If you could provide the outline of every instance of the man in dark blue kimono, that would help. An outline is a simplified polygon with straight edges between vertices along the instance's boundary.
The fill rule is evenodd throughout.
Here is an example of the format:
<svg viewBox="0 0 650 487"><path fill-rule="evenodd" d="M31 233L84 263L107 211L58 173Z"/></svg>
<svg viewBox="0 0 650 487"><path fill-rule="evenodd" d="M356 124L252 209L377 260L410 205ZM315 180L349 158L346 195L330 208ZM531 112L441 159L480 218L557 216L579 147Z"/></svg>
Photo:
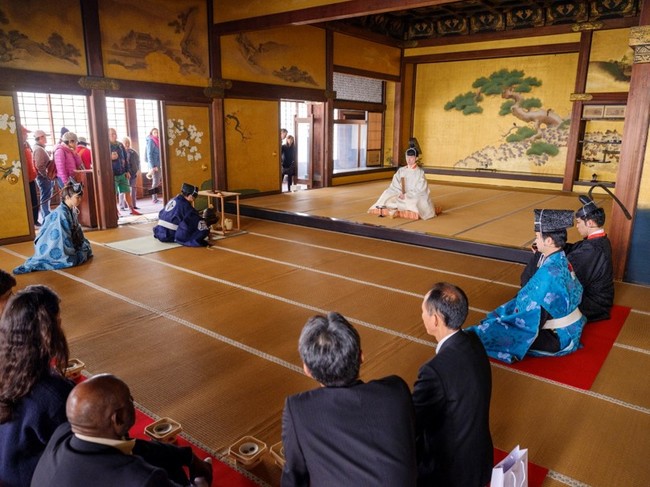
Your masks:
<svg viewBox="0 0 650 487"><path fill-rule="evenodd" d="M208 244L206 238L209 233L209 228L204 220L194 208L192 204L198 195L198 187L191 185L187 183L183 183L180 194L168 202L164 209L160 211L158 224L153 229L154 237L163 242L175 242L182 245L194 247L205 246Z"/></svg>

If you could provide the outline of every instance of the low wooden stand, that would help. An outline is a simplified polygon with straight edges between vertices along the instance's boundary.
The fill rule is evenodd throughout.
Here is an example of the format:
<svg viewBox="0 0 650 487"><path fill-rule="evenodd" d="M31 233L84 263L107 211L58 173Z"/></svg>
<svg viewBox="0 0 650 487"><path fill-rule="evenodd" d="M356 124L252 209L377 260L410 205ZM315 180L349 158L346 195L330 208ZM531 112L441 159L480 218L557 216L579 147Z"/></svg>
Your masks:
<svg viewBox="0 0 650 487"><path fill-rule="evenodd" d="M215 206L216 211L220 213L220 224L221 230L215 232L225 236L227 234L231 232L240 232L240 213L239 198L241 193L216 190L204 190L198 192L199 195L207 197L209 202L211 198L216 199L218 203ZM225 205L224 207L225 200L234 197L236 201L236 227L234 227L230 230L225 230L225 217L224 213Z"/></svg>

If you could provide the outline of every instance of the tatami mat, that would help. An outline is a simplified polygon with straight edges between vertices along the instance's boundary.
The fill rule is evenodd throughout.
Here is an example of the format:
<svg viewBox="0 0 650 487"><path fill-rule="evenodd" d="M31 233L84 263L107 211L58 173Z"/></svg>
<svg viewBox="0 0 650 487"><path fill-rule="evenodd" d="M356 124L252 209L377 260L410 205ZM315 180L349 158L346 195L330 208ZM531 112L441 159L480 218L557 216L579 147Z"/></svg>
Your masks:
<svg viewBox="0 0 650 487"><path fill-rule="evenodd" d="M509 373L504 369L493 368L493 391L491 428L495 445L525 445L536 463L584 484L595 486L645 486L650 479L650 467L647 462L647 454L650 450L650 413L633 410L588 394L582 394L539 381L531 383L529 378Z"/></svg>
<svg viewBox="0 0 650 487"><path fill-rule="evenodd" d="M136 255L144 255L171 249L172 248L179 247L181 245L174 242L162 242L153 237L153 235L149 235L110 243L106 245L114 249L121 250Z"/></svg>
<svg viewBox="0 0 650 487"><path fill-rule="evenodd" d="M235 239L221 239L213 249L181 247L138 257L108 248L102 244L151 234L146 225L87 233L96 256L87 264L61 272L41 272L18 276L18 287L39 282L53 287L62 297L62 321L74 355L85 362L90 373L112 372L127 380L137 401L159 416L169 416L181 422L186 433L218 452L240 437L250 433L270 445L280 440L282 406L287 395L317 386L302 374L296 341L306 318L320 311L336 310L344 313L360 331L365 360L361 376L366 380L398 373L412 386L420 366L435 353L434 340L425 333L421 320L421 297L434 281L447 280L465 288L472 308L467 323L472 324L516 293L522 265L243 217L242 226L247 233ZM609 486L613 485L642 486L650 484L650 472L646 460L650 452L650 386L645 376L650 355L650 331L647 324L650 289L617 283L617 303L634 308L590 391L581 391L494 365L491 425L495 446L506 451L518 444L528 448L531 461L552 470L548 475L567 479L575 485ZM33 251L31 242L0 247L0 268L12 269ZM279 485L280 471L269 457L252 472L272 485ZM549 477L544 486L560 485Z"/></svg>
<svg viewBox="0 0 650 487"><path fill-rule="evenodd" d="M576 210L580 206L577 193L559 194L555 192L540 190L520 190L512 188L461 186L449 183L429 182L431 200L444 211L439 217L424 221L382 217L367 212L390 181L374 181L367 183L362 183L315 190L248 198L242 201L243 205L342 220L388 228L434 235L488 244L518 248L528 248L534 239L533 224L533 209L539 208ZM608 196L593 194L596 201L609 213L612 202ZM580 239L577 231L573 227L569 232L569 241Z"/></svg>

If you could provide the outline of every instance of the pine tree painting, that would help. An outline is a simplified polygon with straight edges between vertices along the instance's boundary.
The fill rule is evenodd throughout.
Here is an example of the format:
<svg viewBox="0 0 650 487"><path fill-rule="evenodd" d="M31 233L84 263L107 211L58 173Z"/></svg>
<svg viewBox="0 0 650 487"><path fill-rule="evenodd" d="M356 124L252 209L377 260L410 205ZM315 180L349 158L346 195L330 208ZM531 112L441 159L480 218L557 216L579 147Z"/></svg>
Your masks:
<svg viewBox="0 0 650 487"><path fill-rule="evenodd" d="M457 110L468 116L483 113L483 108L481 104L487 96L499 96L505 100L501 105L498 116L512 116L516 119L512 127L504 137L507 143L517 143L518 146L525 145L526 155L533 156L544 156L536 162L541 165L550 156L557 155L559 151L558 142L562 137L558 137L558 131L566 132L568 128L568 122L550 108L544 107L540 98L525 96L542 85L542 81L535 77L526 76L524 70L515 70L502 69L493 73L486 77L481 77L475 80L472 85L473 91L458 95L452 100L446 103L444 107L446 111Z"/></svg>

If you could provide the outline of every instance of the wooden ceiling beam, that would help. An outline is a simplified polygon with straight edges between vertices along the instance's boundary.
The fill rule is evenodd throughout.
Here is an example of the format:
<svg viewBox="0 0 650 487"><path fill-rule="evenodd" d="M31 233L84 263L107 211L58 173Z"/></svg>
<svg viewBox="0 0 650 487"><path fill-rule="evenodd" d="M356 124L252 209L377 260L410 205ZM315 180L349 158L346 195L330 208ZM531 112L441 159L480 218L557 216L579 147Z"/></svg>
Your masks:
<svg viewBox="0 0 650 487"><path fill-rule="evenodd" d="M402 41L389 36L351 25L335 22L322 24L316 24L316 26L325 28L333 32L343 34L381 44L387 45L393 47L400 47Z"/></svg>
<svg viewBox="0 0 650 487"><path fill-rule="evenodd" d="M454 3L454 0L351 0L351 1L298 10L294 11L220 23L214 25L213 33L217 36L277 27L288 25L297 25L310 24L396 11Z"/></svg>

